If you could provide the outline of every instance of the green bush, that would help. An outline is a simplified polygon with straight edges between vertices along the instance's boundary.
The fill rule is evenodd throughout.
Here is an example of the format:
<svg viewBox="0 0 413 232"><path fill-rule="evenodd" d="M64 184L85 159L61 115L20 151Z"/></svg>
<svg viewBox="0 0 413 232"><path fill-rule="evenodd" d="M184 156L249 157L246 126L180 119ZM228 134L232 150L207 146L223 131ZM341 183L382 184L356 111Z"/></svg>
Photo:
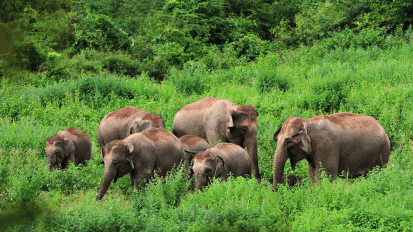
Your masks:
<svg viewBox="0 0 413 232"><path fill-rule="evenodd" d="M170 79L172 83L175 87L177 91L185 95L197 94L201 94L206 91L208 91L209 86L207 76L209 75L203 66L190 62L190 63L185 64L183 70L181 71L174 68L170 71L169 79Z"/></svg>
<svg viewBox="0 0 413 232"><path fill-rule="evenodd" d="M131 44L128 34L121 29L115 26L112 21L108 16L99 14L89 13L83 17L79 16L74 21L72 25L75 31L75 41L74 46L78 49L82 49L89 48L101 50L122 50L129 49Z"/></svg>
<svg viewBox="0 0 413 232"><path fill-rule="evenodd" d="M262 93L270 91L275 88L279 89L281 91L287 91L289 87L289 82L287 78L283 77L277 72L277 68L273 67L275 68L269 69L263 69L257 72L257 88L260 93Z"/></svg>
<svg viewBox="0 0 413 232"><path fill-rule="evenodd" d="M298 107L303 107L307 109L312 109L316 111L321 111L325 112L330 113L338 111L341 105L345 103L345 99L347 96L349 90L345 81L341 80L327 79L322 79L310 86L310 93L304 96L298 103Z"/></svg>
<svg viewBox="0 0 413 232"><path fill-rule="evenodd" d="M119 53L110 54L104 57L102 61L102 64L104 68L111 72L124 75L127 76L133 77L141 74L141 70L140 63L135 60L132 59L129 55L118 52Z"/></svg>

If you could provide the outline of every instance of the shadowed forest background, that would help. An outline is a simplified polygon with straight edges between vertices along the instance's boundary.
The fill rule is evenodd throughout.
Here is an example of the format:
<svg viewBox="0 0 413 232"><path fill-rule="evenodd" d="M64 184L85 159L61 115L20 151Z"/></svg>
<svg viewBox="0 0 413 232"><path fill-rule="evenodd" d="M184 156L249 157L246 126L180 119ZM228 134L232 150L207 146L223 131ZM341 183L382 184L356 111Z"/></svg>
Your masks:
<svg viewBox="0 0 413 232"><path fill-rule="evenodd" d="M341 0L337 1L311 0L228 0L142 1L122 0L116 1L2 0L0 7L0 231L296 231L413 231L413 91L413 2L406 0ZM258 155L262 184L257 184L254 179L232 178L226 182L214 181L205 192L195 193L192 179L186 182L182 169L164 179L156 178L145 189L135 190L126 176L111 185L104 199L98 203L94 200L101 184L104 168L100 163L100 154L96 133L100 120L109 112L130 105L164 116L166 130L171 130L174 116L180 108L206 96L229 99L236 104L252 104L258 111ZM387 167L357 179L341 178L332 183L325 177L313 186L309 181L307 161L300 161L293 172L288 161L283 172L303 177L303 185L291 188L283 186L275 193L268 181L272 176L273 155L277 145L272 139L275 132L289 116L308 117L337 112L348 112L369 115L377 119L386 131L391 141L391 162ZM92 139L92 157L87 167L70 165L68 170L49 172L45 151L45 139L70 126L83 131Z"/></svg>

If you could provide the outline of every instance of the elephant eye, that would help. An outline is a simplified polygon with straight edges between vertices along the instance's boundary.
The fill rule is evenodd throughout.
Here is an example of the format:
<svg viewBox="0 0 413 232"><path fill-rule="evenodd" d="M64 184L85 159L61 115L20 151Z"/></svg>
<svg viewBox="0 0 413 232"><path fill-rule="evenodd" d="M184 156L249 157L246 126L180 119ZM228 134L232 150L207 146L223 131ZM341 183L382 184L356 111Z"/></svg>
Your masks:
<svg viewBox="0 0 413 232"><path fill-rule="evenodd" d="M206 169L205 171L206 173L210 173L211 171L211 169Z"/></svg>

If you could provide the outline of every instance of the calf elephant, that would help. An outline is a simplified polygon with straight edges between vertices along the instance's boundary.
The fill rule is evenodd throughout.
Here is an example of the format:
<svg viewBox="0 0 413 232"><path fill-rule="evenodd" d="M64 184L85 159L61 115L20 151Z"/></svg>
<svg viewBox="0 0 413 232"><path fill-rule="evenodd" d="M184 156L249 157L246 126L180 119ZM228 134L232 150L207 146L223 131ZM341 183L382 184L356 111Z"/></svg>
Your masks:
<svg viewBox="0 0 413 232"><path fill-rule="evenodd" d="M240 176L249 177L251 174L251 162L250 157L246 151L241 147L235 144L229 143L222 143L222 142L204 152L198 153L194 158L194 162L193 169L195 177L196 189L201 190L208 185L213 177L219 177L223 179L223 180L227 180L229 172L231 173L236 177Z"/></svg>
<svg viewBox="0 0 413 232"><path fill-rule="evenodd" d="M72 127L70 127L63 131L59 131L55 136L49 137L46 141L46 146L45 151L47 155L46 161L50 165L49 170L53 171L54 168L58 167L63 169L67 168L68 162L69 160L76 165L81 164L86 165L86 160L90 160L91 156L91 141L89 137L83 132L76 129Z"/></svg>
<svg viewBox="0 0 413 232"><path fill-rule="evenodd" d="M100 200L107 191L112 180L116 183L117 179L129 173L131 184L137 188L140 184L144 185L155 173L162 177L166 176L167 172L172 170L174 166L178 165L184 156L184 149L178 138L170 132L163 129L154 128L142 132L133 134L122 140L115 140L106 145L103 150L105 169L100 190L95 200Z"/></svg>
<svg viewBox="0 0 413 232"><path fill-rule="evenodd" d="M186 105L178 111L174 119L172 131L178 138L188 134L195 135L206 140L211 146L218 141L233 143L247 149L252 162L252 171L257 180L261 181L258 164L257 145L257 132L258 126L257 121L258 113L252 105L237 105L226 99L219 99L212 97L206 97L196 102Z"/></svg>
<svg viewBox="0 0 413 232"><path fill-rule="evenodd" d="M141 110L132 106L128 106L112 112L106 115L102 120L99 125L97 130L97 134L99 145L101 152L105 145L115 140L121 140L125 138L134 133L137 133L148 129L155 128L165 128L164 123L164 119L159 115L155 114L151 114L145 110ZM101 153L101 162L103 162L103 153Z"/></svg>
<svg viewBox="0 0 413 232"><path fill-rule="evenodd" d="M356 177L364 174L372 170L376 165L382 167L388 162L390 153L390 142L388 137L381 125L373 118L369 116L347 113L335 113L337 114L318 116L308 119L303 119L296 117L292 117L286 120L281 127L274 135L273 139L278 142L274 157L273 182L274 190L277 190L277 184L282 182L283 170L287 159L289 158L293 171L297 161L304 159L308 160L309 175L314 184L322 168L333 181L341 172L347 172L349 177Z"/></svg>
<svg viewBox="0 0 413 232"><path fill-rule="evenodd" d="M185 162L185 167L188 171L191 162L196 154L200 152L202 152L212 147L203 139L199 137L192 135L185 135L179 139L183 146L185 151L185 158L184 156Z"/></svg>
<svg viewBox="0 0 413 232"><path fill-rule="evenodd" d="M294 185L299 185L302 181L300 177L295 175L289 174L288 175L284 175L282 176L282 180L283 182L281 183L287 184L291 187L296 186Z"/></svg>

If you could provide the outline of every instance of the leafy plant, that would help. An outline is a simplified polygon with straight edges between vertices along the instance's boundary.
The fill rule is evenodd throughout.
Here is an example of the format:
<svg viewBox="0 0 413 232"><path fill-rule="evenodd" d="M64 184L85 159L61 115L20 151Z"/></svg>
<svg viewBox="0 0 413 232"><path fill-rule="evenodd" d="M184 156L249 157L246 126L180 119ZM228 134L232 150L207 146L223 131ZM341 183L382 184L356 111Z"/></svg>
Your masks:
<svg viewBox="0 0 413 232"><path fill-rule="evenodd" d="M258 91L262 93L267 92L275 88L280 89L278 90L284 91L288 90L289 86L289 82L287 78L283 77L277 72L277 68L273 67L275 68L269 69L264 69L260 70L257 74L257 87Z"/></svg>
<svg viewBox="0 0 413 232"><path fill-rule="evenodd" d="M182 71L176 69L172 69L170 73L169 78L174 86L175 86L177 91L185 95L189 95L194 93L199 94L203 93L203 92L208 90L209 87L207 77L208 73L203 66L200 66L194 63L187 63Z"/></svg>

